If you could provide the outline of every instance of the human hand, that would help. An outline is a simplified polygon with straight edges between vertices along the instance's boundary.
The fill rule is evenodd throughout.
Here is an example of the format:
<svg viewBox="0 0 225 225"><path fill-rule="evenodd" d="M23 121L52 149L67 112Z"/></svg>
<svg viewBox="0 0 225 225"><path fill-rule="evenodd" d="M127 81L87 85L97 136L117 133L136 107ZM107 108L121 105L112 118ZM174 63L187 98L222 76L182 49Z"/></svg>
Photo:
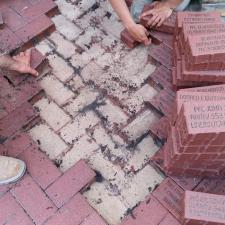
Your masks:
<svg viewBox="0 0 225 225"><path fill-rule="evenodd" d="M146 28L142 25L134 23L133 24L127 27L128 32L129 32L136 41L144 43L146 45L152 44L151 43L151 39L148 38L148 32Z"/></svg>
<svg viewBox="0 0 225 225"><path fill-rule="evenodd" d="M38 76L38 72L32 68L31 67L30 63L31 61L31 50L27 50L27 51L21 53L13 57L15 64L14 62L11 69L16 71L20 73L26 73L30 74L34 76Z"/></svg>
<svg viewBox="0 0 225 225"><path fill-rule="evenodd" d="M166 19L171 16L172 12L172 9L165 3L161 3L157 2L155 5L155 8L145 12L141 15L141 17L150 16L151 14L152 18L148 21L148 26L151 27L157 26L157 27L161 26Z"/></svg>

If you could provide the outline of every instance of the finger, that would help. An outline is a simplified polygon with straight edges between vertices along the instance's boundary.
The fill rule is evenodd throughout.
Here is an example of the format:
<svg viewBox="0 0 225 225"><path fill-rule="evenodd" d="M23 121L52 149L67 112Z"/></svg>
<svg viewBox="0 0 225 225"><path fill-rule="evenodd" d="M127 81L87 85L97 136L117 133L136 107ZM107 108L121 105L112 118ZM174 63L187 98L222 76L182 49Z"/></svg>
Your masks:
<svg viewBox="0 0 225 225"><path fill-rule="evenodd" d="M157 16L159 17L155 17L157 18L153 21L152 26L156 26L159 22L161 19L161 17Z"/></svg>
<svg viewBox="0 0 225 225"><path fill-rule="evenodd" d="M34 76L38 76L39 75L38 72L30 67L27 67L27 73L28 73Z"/></svg>
<svg viewBox="0 0 225 225"><path fill-rule="evenodd" d="M158 14L154 15L148 22L148 26L152 26L153 23L158 16Z"/></svg>
<svg viewBox="0 0 225 225"><path fill-rule="evenodd" d="M20 56L24 56L26 54L24 52L20 52L19 55Z"/></svg>
<svg viewBox="0 0 225 225"><path fill-rule="evenodd" d="M157 27L161 26L165 20L166 18L165 17L161 17L159 23L158 21Z"/></svg>
<svg viewBox="0 0 225 225"><path fill-rule="evenodd" d="M29 65L30 65L31 59L31 49L25 51L25 56L27 57Z"/></svg>
<svg viewBox="0 0 225 225"><path fill-rule="evenodd" d="M142 13L141 17L150 16L148 15L153 15L155 13L155 9L154 9L147 11L143 13Z"/></svg>
<svg viewBox="0 0 225 225"><path fill-rule="evenodd" d="M151 44L151 39L149 39L151 38L147 39L144 41L144 45L147 46Z"/></svg>

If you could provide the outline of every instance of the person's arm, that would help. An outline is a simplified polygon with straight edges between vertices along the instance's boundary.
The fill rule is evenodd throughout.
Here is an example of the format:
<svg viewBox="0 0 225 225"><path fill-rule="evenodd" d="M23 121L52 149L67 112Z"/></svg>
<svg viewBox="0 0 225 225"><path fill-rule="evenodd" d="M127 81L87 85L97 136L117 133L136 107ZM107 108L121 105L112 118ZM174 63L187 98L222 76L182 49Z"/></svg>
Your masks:
<svg viewBox="0 0 225 225"><path fill-rule="evenodd" d="M0 68L8 70L16 71L20 73L27 73L36 76L38 76L38 72L35 70L31 68L30 63L31 55L31 51L29 50L25 52L22 52L18 55L13 57L13 58L8 55L1 55L0 58Z"/></svg>
<svg viewBox="0 0 225 225"><path fill-rule="evenodd" d="M140 24L136 24L133 19L126 4L125 0L109 0L113 8L116 12L122 21L125 27L129 32L137 41L142 42L146 45L150 44L151 43L151 39L150 41L147 36L148 34L147 30L141 25Z"/></svg>

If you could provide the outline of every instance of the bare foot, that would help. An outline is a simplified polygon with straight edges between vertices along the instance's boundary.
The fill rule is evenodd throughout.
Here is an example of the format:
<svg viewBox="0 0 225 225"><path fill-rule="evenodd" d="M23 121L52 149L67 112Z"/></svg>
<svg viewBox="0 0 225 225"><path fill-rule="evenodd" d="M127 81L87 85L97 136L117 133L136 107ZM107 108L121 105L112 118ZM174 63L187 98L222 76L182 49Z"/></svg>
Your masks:
<svg viewBox="0 0 225 225"><path fill-rule="evenodd" d="M16 56L13 57L13 58L15 62L13 66L12 64L12 69L20 73L26 73L30 74L34 76L38 76L38 72L36 70L32 69L30 65L31 59L31 50L26 50L28 51L22 52Z"/></svg>

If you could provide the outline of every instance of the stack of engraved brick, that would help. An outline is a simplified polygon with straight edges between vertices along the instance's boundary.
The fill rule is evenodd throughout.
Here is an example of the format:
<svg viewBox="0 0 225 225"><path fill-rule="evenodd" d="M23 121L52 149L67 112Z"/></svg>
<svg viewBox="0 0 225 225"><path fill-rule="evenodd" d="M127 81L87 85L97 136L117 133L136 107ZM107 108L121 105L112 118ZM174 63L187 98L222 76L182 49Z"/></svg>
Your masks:
<svg viewBox="0 0 225 225"><path fill-rule="evenodd" d="M177 13L177 18L174 39L173 66L172 74L173 76L173 85L176 87L184 87L203 86L208 84L225 83L225 65L224 61L225 57L225 24L221 22L221 18L219 13L215 12L206 13L202 12L197 13L187 12Z"/></svg>
<svg viewBox="0 0 225 225"><path fill-rule="evenodd" d="M224 171L225 165L225 97L224 93L207 92L211 89L203 88L198 91L194 88L190 89L183 89L177 92L176 99L174 105L174 111L171 120L171 131L164 148L164 166L165 172L169 175L207 176L215 177L220 176L221 172ZM214 87L220 87L220 85Z"/></svg>

